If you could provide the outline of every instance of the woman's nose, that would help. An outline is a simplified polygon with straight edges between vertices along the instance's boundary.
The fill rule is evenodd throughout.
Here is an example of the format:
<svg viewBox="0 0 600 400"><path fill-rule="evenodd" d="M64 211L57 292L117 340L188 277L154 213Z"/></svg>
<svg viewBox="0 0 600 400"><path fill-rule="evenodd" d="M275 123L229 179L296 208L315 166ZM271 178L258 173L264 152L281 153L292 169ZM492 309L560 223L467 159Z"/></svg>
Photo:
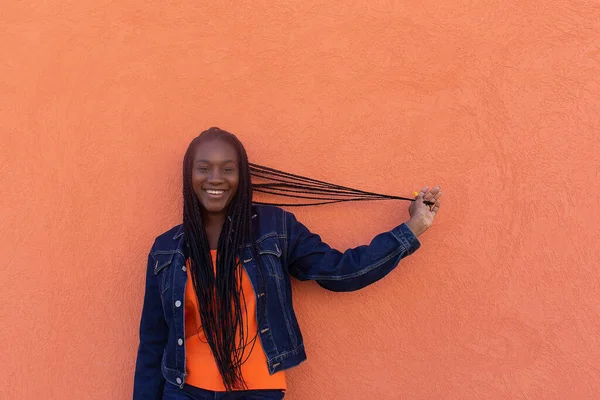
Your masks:
<svg viewBox="0 0 600 400"><path fill-rule="evenodd" d="M218 168L216 168L212 170L210 175L209 178L209 182L213 183L223 182L223 178Z"/></svg>

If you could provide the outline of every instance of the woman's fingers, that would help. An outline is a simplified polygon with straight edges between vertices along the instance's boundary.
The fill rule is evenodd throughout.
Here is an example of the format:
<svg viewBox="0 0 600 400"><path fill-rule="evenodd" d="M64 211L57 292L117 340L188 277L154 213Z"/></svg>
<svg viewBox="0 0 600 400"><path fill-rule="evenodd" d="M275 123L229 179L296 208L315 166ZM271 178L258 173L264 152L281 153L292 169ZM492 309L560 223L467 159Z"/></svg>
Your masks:
<svg viewBox="0 0 600 400"><path fill-rule="evenodd" d="M440 191L440 186L435 186L430 192L425 195L424 199L428 201L430 201L435 198L435 197Z"/></svg>
<svg viewBox="0 0 600 400"><path fill-rule="evenodd" d="M436 215L439 210L440 206L441 200L438 199L434 205L432 206L431 206L430 210L434 216Z"/></svg>
<svg viewBox="0 0 600 400"><path fill-rule="evenodd" d="M442 195L441 187L439 186L434 187L433 189L429 191L429 186L425 186L418 192L414 192L416 198L421 197L427 205L432 213L437 203ZM439 205L438 208L439 210Z"/></svg>
<svg viewBox="0 0 600 400"><path fill-rule="evenodd" d="M426 195L429 188L429 186L426 186L422 188L418 193L416 197L420 196L424 197Z"/></svg>

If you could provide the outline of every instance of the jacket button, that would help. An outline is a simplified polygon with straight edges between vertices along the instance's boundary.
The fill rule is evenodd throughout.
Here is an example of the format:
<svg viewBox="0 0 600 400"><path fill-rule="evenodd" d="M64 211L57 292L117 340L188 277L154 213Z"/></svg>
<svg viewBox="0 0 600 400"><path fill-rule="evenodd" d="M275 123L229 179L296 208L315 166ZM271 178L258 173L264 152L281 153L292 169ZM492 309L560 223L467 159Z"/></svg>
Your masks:
<svg viewBox="0 0 600 400"><path fill-rule="evenodd" d="M182 303L180 303L182 302L178 300L175 302L175 306L178 307L180 307Z"/></svg>
<svg viewBox="0 0 600 400"><path fill-rule="evenodd" d="M185 272L186 272L187 269L185 265L182 267L182 271Z"/></svg>
<svg viewBox="0 0 600 400"><path fill-rule="evenodd" d="M183 345L183 341L180 337L178 340L178 345L181 345L179 346Z"/></svg>
<svg viewBox="0 0 600 400"><path fill-rule="evenodd" d="M183 383L182 382L181 378L176 378L176 382L179 384Z"/></svg>

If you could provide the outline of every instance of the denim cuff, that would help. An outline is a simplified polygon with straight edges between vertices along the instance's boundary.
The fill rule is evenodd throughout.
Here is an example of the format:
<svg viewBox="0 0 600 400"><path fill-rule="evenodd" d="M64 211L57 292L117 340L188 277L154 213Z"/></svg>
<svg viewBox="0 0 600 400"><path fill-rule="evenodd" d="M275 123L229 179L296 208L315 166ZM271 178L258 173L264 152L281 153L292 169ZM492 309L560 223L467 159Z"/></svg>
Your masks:
<svg viewBox="0 0 600 400"><path fill-rule="evenodd" d="M417 237L408 226L405 222L399 226L395 228L391 231L392 235L397 239L404 248L408 256L413 253L420 248L421 244Z"/></svg>

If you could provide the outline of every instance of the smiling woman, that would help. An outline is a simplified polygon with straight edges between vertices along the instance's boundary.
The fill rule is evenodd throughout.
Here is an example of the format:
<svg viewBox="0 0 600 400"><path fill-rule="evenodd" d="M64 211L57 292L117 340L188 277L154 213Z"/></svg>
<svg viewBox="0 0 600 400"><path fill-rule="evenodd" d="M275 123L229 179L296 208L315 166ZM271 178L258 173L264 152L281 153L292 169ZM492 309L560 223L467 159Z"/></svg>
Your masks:
<svg viewBox="0 0 600 400"><path fill-rule="evenodd" d="M439 187L422 189L409 206L410 219L391 230L377 235L370 244L341 252L330 247L298 221L293 214L273 205L252 204L251 167L245 149L235 135L217 128L210 128L194 139L187 149L183 163L183 223L158 236L149 254L144 302L140 327L140 338L134 383L134 399L282 399L287 389L285 371L306 359L302 336L293 308L290 276L303 280L313 280L326 289L334 291L358 290L382 278L395 268L401 259L411 254L421 246L417 237L430 227L439 209L442 192ZM328 202L387 198L377 194L362 192L254 165L254 176L269 178L276 183L255 185L267 193L280 194L287 189L292 197L315 199L302 194L328 196Z"/></svg>
<svg viewBox="0 0 600 400"><path fill-rule="evenodd" d="M226 215L227 209L238 189L239 181L238 153L235 147L227 141L212 133L206 135L202 145L197 145L193 154L193 164L191 179L194 192L202 207L203 217L205 228L210 230L208 237L210 249L216 249L221 226Z"/></svg>

